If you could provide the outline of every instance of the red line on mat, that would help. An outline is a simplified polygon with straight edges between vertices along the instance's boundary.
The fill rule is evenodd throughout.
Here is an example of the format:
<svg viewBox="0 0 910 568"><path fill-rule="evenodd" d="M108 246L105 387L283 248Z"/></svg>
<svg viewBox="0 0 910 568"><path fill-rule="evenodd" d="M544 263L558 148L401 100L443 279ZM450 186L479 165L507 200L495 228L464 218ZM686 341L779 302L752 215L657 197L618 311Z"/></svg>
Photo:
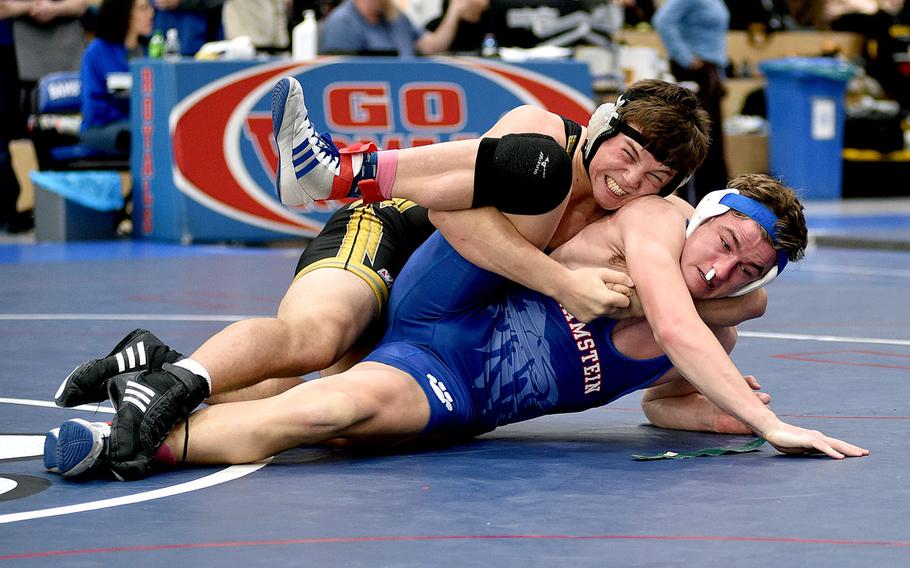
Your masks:
<svg viewBox="0 0 910 568"><path fill-rule="evenodd" d="M910 548L910 541L834 539L788 537L694 535L435 535L403 536L330 537L275 540L241 541L147 545L37 552L6 555L0 555L0 560L82 555L118 552L138 552L185 549L223 548L260 546L274 546L308 544L366 543L371 542L409 542L475 540L479 541L502 540L516 540L615 541L619 540L640 541L740 542L747 542L887 547L901 547Z"/></svg>

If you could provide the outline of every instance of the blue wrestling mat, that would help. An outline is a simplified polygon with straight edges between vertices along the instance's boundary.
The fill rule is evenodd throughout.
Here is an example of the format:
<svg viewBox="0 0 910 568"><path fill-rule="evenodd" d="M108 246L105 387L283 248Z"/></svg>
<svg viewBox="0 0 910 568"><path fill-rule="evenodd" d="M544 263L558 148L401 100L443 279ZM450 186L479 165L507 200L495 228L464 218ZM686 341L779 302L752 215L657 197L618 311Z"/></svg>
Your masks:
<svg viewBox="0 0 910 568"><path fill-rule="evenodd" d="M910 528L905 517L910 491L902 476L910 467L910 441L902 434L910 425L910 301L910 255L896 252L818 248L769 288L770 305L764 318L743 325L733 359L743 372L756 375L773 398L772 408L787 420L870 448L871 457L843 461L782 456L766 445L754 452L721 457L641 462L631 456L746 443L750 438L660 430L646 425L635 394L586 413L550 417L507 427L473 441L441 448L379 453L299 448L254 465L177 471L130 484L101 480L73 482L45 472L40 455L45 431L71 417L109 421L108 404L76 410L55 408L51 399L59 383L78 362L104 354L130 329L143 326L186 354L229 323L244 317L273 315L290 279L299 251L120 243L56 245L0 245L0 418L0 566L337 566L356 567L717 566L762 567L903 566L910 553Z"/></svg>

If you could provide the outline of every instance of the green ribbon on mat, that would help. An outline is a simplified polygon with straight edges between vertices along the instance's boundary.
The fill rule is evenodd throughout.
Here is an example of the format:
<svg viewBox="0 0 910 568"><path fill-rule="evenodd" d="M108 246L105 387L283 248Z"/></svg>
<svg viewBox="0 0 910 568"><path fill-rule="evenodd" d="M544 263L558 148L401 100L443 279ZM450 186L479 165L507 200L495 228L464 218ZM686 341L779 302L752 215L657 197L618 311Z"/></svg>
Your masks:
<svg viewBox="0 0 910 568"><path fill-rule="evenodd" d="M635 460L642 461L668 459L685 459L708 456L718 456L722 455L743 453L755 451L767 442L762 438L756 438L751 441L741 446L730 446L715 448L708 448L685 452L678 452L668 451L654 455L632 454Z"/></svg>

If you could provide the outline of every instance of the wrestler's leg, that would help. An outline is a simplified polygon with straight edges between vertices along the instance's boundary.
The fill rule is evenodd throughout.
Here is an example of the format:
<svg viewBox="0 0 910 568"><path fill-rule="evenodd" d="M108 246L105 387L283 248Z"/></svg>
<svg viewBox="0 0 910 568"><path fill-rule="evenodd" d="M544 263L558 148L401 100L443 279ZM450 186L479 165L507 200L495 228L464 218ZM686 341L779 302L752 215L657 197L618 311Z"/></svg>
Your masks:
<svg viewBox="0 0 910 568"><path fill-rule="evenodd" d="M187 464L244 463L259 460L299 445L314 444L338 438L392 442L405 440L418 434L427 425L430 411L426 396L416 381L407 373L382 364L369 362L359 364L345 373L304 383L280 395L262 400L225 404L203 409L190 416ZM181 422L167 437L165 444L178 459L183 456L186 424Z"/></svg>
<svg viewBox="0 0 910 568"><path fill-rule="evenodd" d="M191 357L203 365L212 378L211 395L217 395L243 388L273 377L297 377L329 367L349 351L378 315L378 302L370 287L359 277L348 271L324 267L304 274L291 285L281 303L276 317L245 320L231 325L204 343ZM274 395L276 385L272 384L263 388Z"/></svg>
<svg viewBox="0 0 910 568"><path fill-rule="evenodd" d="M297 376L293 377L265 379L246 387L228 391L209 397L206 401L209 405L261 399L266 398L280 394L304 382L303 378ZM348 370L361 361L375 346L381 338L384 327L378 324L379 320L374 319L372 325L357 338L352 346L330 366L319 371L320 376L324 377L339 374ZM349 325L359 328L363 323L359 314L349 314L348 323L338 322L342 325ZM340 349L349 342L344 341L336 344Z"/></svg>
<svg viewBox="0 0 910 568"><path fill-rule="evenodd" d="M339 150L329 136L320 133L310 118L300 82L287 76L279 81L272 93L273 126L279 157L277 187L279 200L288 205L299 205L327 199L363 198L367 203L392 198L408 199L430 209L453 210L492 205L508 213L538 214L551 210L561 199L572 183L571 157L553 137L537 134L509 134L502 137L454 141L400 150L377 152L375 146L358 144Z"/></svg>
<svg viewBox="0 0 910 568"><path fill-rule="evenodd" d="M276 317L245 320L232 324L205 342L190 358L200 363L210 379L209 404L266 397L282 392L300 383L300 376L332 366L349 351L361 335L376 319L379 309L375 293L360 277L343 270L324 268L307 273L290 286L283 299ZM110 356L81 364L63 381L56 396L58 405L68 407L102 400L107 397L107 384L110 378L122 371L158 370L164 362L173 363L184 357L169 348L148 331L136 330L121 341ZM356 361L346 363L348 368Z"/></svg>

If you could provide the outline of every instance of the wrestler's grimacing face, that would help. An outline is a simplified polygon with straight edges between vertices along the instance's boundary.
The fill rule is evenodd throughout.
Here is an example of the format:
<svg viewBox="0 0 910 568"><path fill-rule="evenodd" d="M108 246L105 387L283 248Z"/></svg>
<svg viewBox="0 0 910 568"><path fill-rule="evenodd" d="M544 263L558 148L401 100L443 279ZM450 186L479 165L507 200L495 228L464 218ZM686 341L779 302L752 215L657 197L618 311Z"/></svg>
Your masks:
<svg viewBox="0 0 910 568"><path fill-rule="evenodd" d="M621 133L604 142L598 149L590 164L589 171L594 197L600 207L606 210L615 210L631 200L644 195L656 195L676 174L675 170L665 166L633 139Z"/></svg>
<svg viewBox="0 0 910 568"><path fill-rule="evenodd" d="M753 220L729 212L709 219L699 226L685 242L680 262L682 273L688 289L695 299L723 298L764 276L776 263L776 252L772 245L766 240L764 230ZM707 278L713 268L713 278Z"/></svg>

